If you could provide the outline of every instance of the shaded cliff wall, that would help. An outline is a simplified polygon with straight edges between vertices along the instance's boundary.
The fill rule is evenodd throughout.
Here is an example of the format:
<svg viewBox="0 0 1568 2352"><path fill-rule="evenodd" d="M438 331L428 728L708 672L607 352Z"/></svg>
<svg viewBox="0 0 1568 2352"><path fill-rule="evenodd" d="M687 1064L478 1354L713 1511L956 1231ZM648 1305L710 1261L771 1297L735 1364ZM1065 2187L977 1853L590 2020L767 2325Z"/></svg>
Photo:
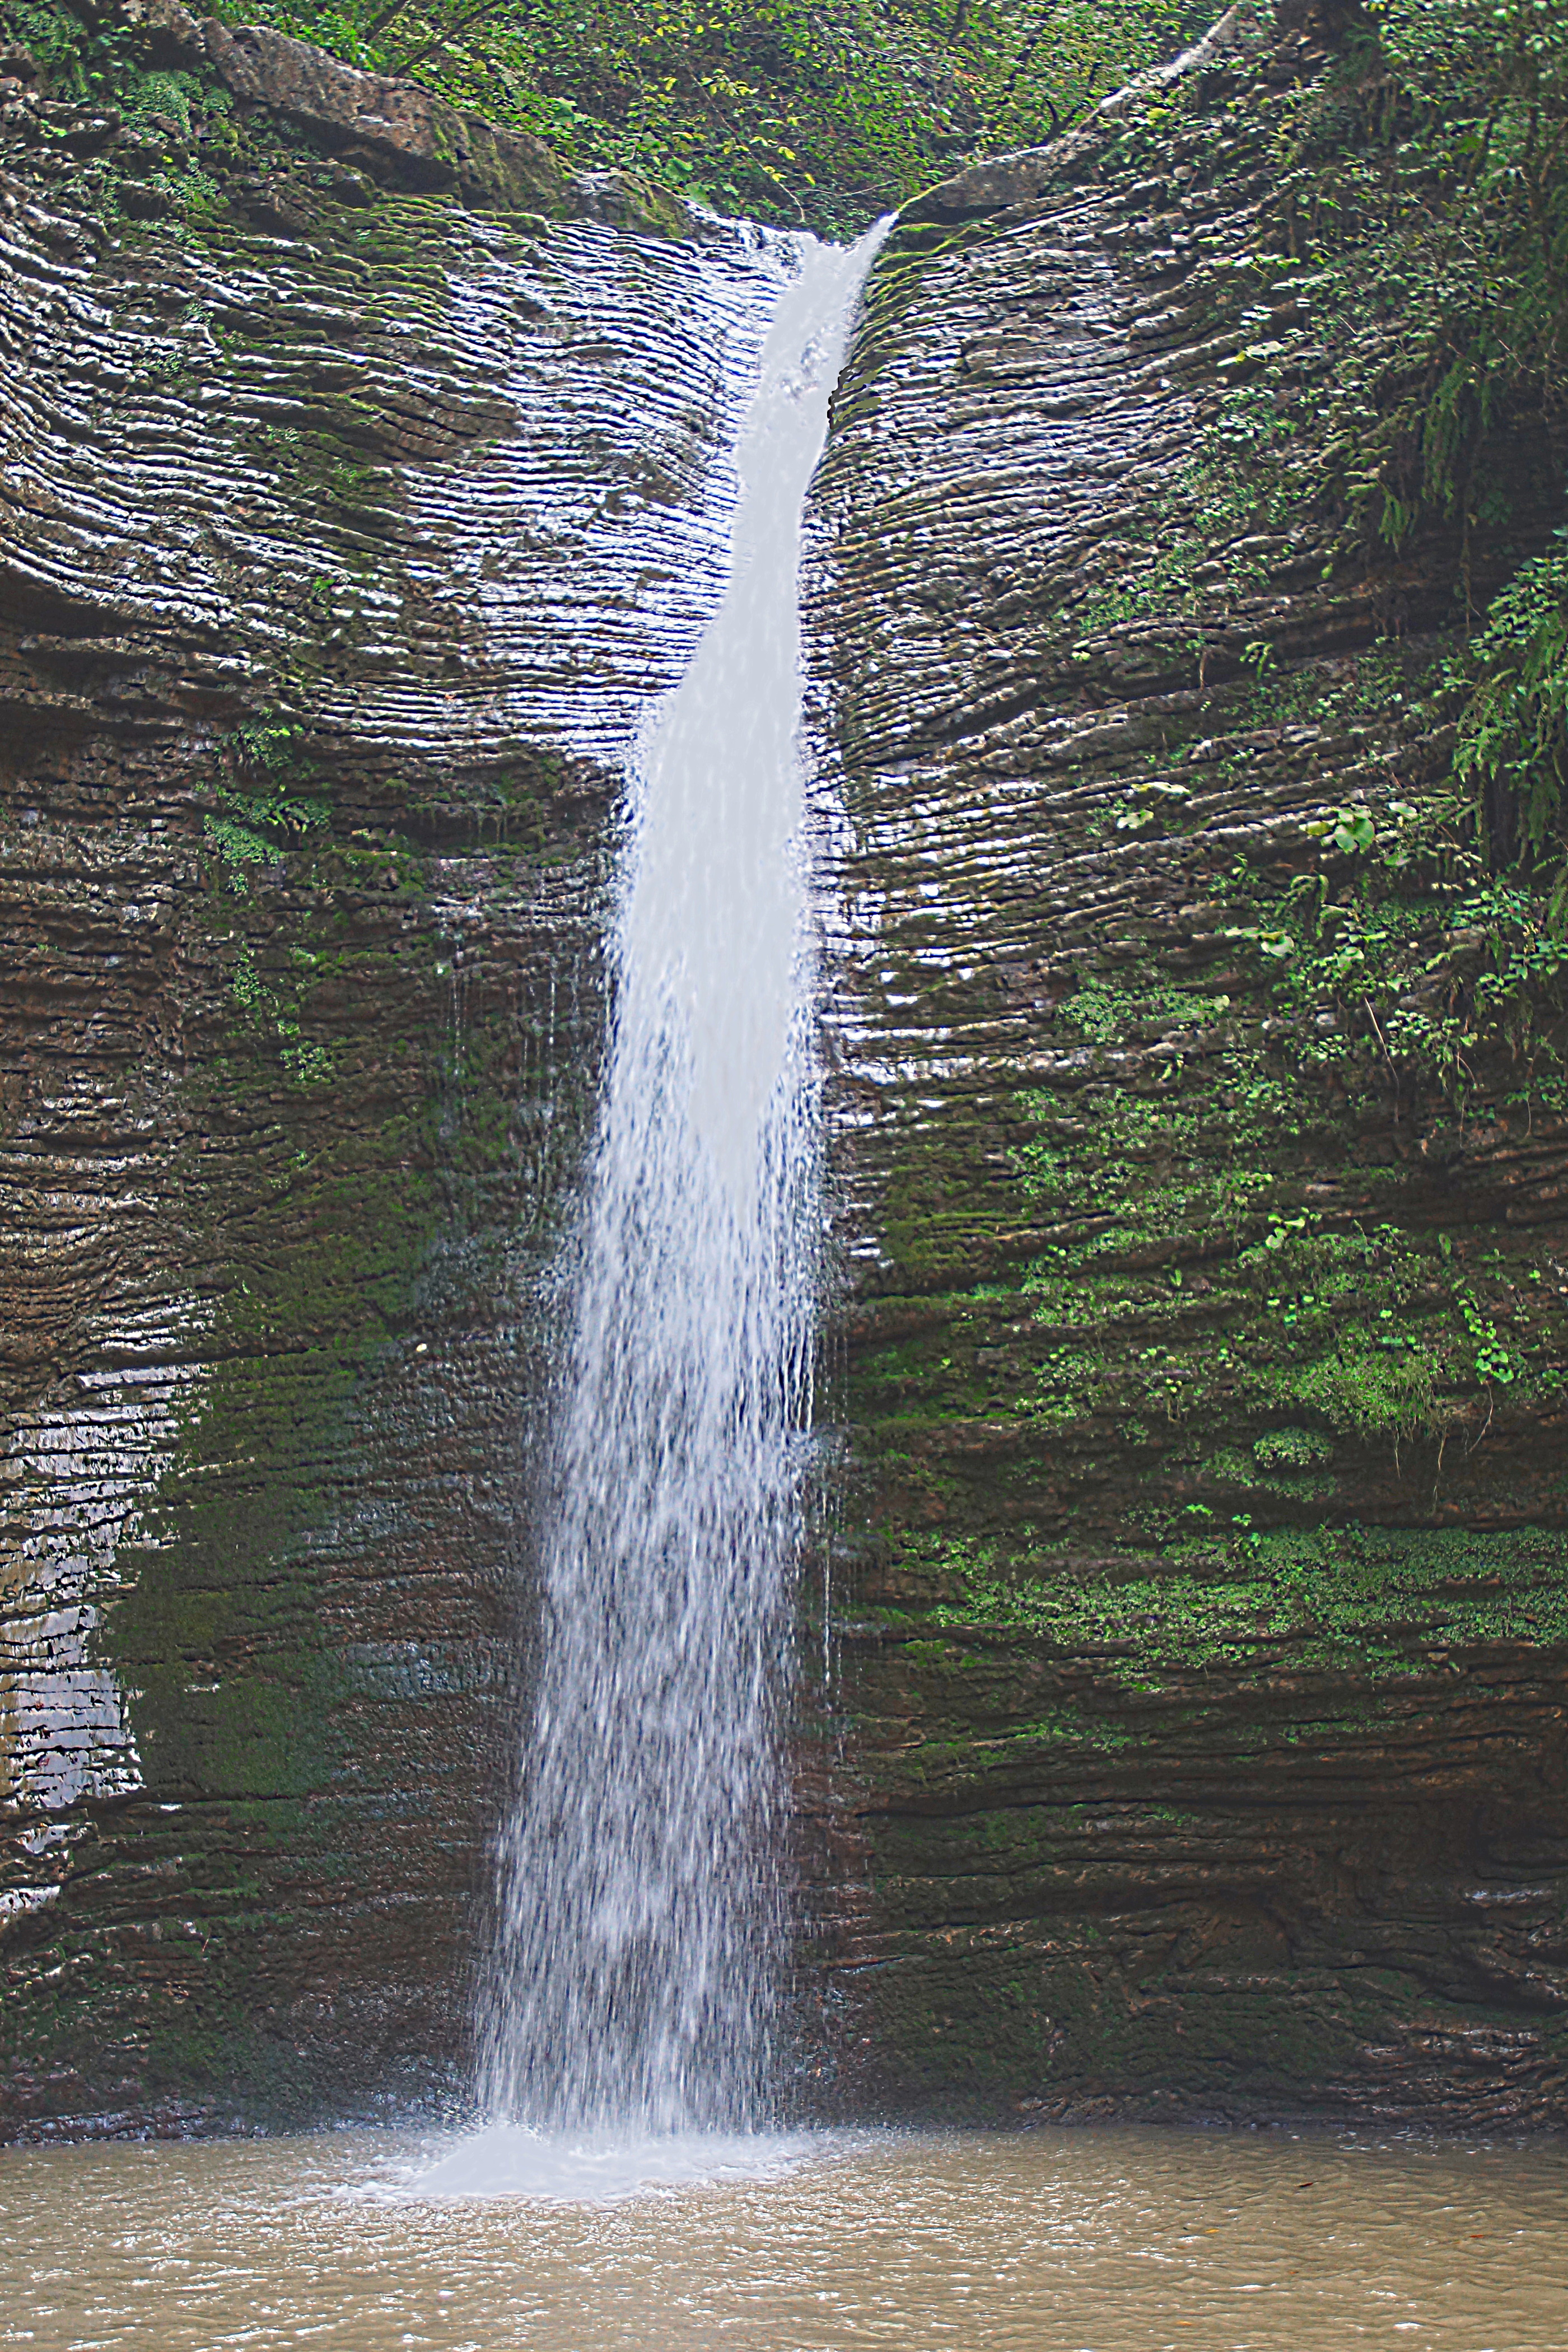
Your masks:
<svg viewBox="0 0 1568 2352"><path fill-rule="evenodd" d="M973 173L910 209L877 267L819 491L812 606L824 736L836 745L845 931L832 1023L845 1298L840 1397L852 1473L836 1550L841 1671L826 1780L807 1787L826 1979L819 2068L841 2099L968 2112L1414 2115L1488 2126L1568 2113L1568 1621L1563 1452L1568 1143L1554 956L1530 883L1500 879L1455 816L1446 660L1487 598L1560 520L1560 463L1537 415L1497 434L1484 511L1350 548L1344 484L1359 452L1328 446L1331 382L1384 258L1342 238L1331 265L1296 240L1279 191L1291 154L1352 155L1384 90L1300 7L1285 31L1237 11L1194 57L1052 148Z"/></svg>
<svg viewBox="0 0 1568 2352"><path fill-rule="evenodd" d="M753 356L762 273L754 252L624 185L573 183L529 156L531 188L433 163L378 86L268 35L253 42L165 11L153 28L141 114L55 98L13 55L0 188L5 486L0 509L0 1378L6 1423L0 1712L0 1926L5 1957L0 2131L300 2113L428 2082L461 2041L461 1979L499 1742L514 1721L520 1487L557 1243L593 1087L602 1007L601 940L620 766L647 703L676 677L719 585L732 487L726 453ZM265 90L201 65L199 37L219 56L269 59Z"/></svg>
<svg viewBox="0 0 1568 2352"><path fill-rule="evenodd" d="M910 210L881 264L821 488L814 610L844 928L831 1016L845 1284L840 1398L854 1469L831 1554L841 1636L824 1771L804 1785L820 1917L818 2071L838 2101L1010 2112L1419 2112L1483 2124L1563 2111L1562 1048L1532 900L1512 927L1436 845L1452 750L1436 672L1463 623L1558 518L1540 432L1505 436L1489 521L1349 556L1336 499L1277 503L1224 457L1287 420L1308 457L1338 331L1278 215L1279 110L1333 79L1303 9L1294 40L1237 18L1201 58L1048 151L973 173ZM0 54L5 506L0 510L0 880L7 977L0 1005L0 1370L7 1424L0 1729L5 2132L299 2114L428 2083L460 2042L458 1990L498 1741L513 1717L522 1438L547 1366L548 1279L595 1073L611 812L629 732L690 645L715 590L730 488L722 457L752 338L753 258L635 184L570 182L544 152L286 42L134 0L138 66L114 106L53 94L28 58ZM1330 153L1362 104L1352 87L1322 113Z"/></svg>

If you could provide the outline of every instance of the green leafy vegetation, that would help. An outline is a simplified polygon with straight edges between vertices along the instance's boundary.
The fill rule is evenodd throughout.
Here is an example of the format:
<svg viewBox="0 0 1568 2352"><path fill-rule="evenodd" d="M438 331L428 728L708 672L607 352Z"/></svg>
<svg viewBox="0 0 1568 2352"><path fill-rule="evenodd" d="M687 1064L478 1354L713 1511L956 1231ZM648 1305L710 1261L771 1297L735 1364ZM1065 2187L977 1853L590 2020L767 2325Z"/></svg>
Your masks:
<svg viewBox="0 0 1568 2352"><path fill-rule="evenodd" d="M1334 850L1406 869L1422 855L1457 896L1484 894L1484 877L1510 871L1543 897L1540 919L1556 936L1568 921L1563 793L1568 754L1568 555L1539 536L1562 499L1568 451L1568 14L1528 0L1374 0L1367 12L1350 11L1329 69L1295 86L1232 100L1231 163L1249 162L1270 181L1265 234L1253 251L1202 253L1188 282L1225 386L1152 516L1131 529L1121 577L1082 600L1071 624L1082 642L1137 618L1175 619L1202 679L1218 633L1266 580L1287 539L1331 581L1352 581L1388 557L1441 539L1450 545L1456 620L1470 642L1425 680L1429 735L1457 724L1447 771L1458 789L1447 807L1424 809L1418 845L1408 838L1412 811L1346 804L1328 823ZM1215 126L1187 122L1204 98L1190 85L1131 117L1116 142L1115 165L1152 173L1164 201L1208 164ZM1521 927L1514 904L1470 911L1503 962L1516 961ZM1240 656L1270 700L1280 695L1279 648L1255 631ZM1455 1081L1465 1052L1458 1031L1431 1047ZM1123 810L1119 829L1142 830L1164 814L1147 802ZM1353 943L1373 965L1390 943L1384 939ZM1405 616L1391 609L1387 634L1399 638Z"/></svg>
<svg viewBox="0 0 1568 2352"><path fill-rule="evenodd" d="M1335 556L1380 541L1398 546L1433 517L1453 518L1466 533L1507 518L1516 488L1517 437L1531 427L1563 455L1568 300L1568 19L1530 0L1374 0L1370 16L1353 21L1329 71L1279 96L1249 133L1258 159L1274 175L1272 249L1214 258L1203 287L1216 320L1242 331L1225 367L1235 384L1200 447L1190 486L1262 517L1301 507L1314 492L1336 494ZM1122 140L1142 155L1167 131L1147 110Z"/></svg>
<svg viewBox="0 0 1568 2352"><path fill-rule="evenodd" d="M204 830L222 858L227 887L238 896L249 895L248 869L276 861L290 845L328 824L331 805L322 795L306 791L310 771L299 756L297 727L275 721L259 720L236 729L225 747L222 779L214 789L219 808L204 817Z"/></svg>
<svg viewBox="0 0 1568 2352"><path fill-rule="evenodd" d="M1263 1469L1306 1469L1331 1460L1333 1448L1318 1433L1288 1426L1267 1433L1255 1442L1252 1451L1256 1463Z"/></svg>
<svg viewBox="0 0 1568 2352"><path fill-rule="evenodd" d="M1456 665L1449 682L1469 689L1460 720L1454 771L1491 802L1492 831L1512 833L1509 845L1534 857L1550 849L1559 834L1568 778L1568 549L1559 548L1528 562L1494 600L1461 665ZM1552 930L1563 930L1563 882L1560 877L1553 891Z"/></svg>
<svg viewBox="0 0 1568 2352"><path fill-rule="evenodd" d="M1568 18L1518 0L1388 0L1350 25L1327 71L1237 114L1231 144L1272 181L1257 251L1201 257L1188 282L1226 383L1152 515L1131 529L1122 576L1081 603L1069 624L1082 646L1131 620L1168 620L1204 678L1217 650L1233 666L1245 614L1281 559L1319 565L1328 596L1406 552L1453 582L1452 649L1423 650L1390 591L1384 646L1353 661L1288 667L1256 629L1238 650L1256 684L1254 713L1235 704L1234 734L1187 747L1189 769L1133 784L1113 822L1117 832L1190 833L1196 790L1257 775L1259 728L1288 721L1318 731L1312 764L1339 773L1340 801L1303 824L1317 857L1238 863L1222 887L1236 915L1232 933L1282 1020L1284 1065L1342 1087L1371 1083L1411 1105L1436 1087L1462 1121L1486 1097L1532 1114L1567 1109L1563 947L1568 925L1568 554L1541 529L1562 507L1568 424ZM1131 121L1116 144L1120 165L1187 175L1203 170L1214 126L1183 127L1200 97L1189 89Z"/></svg>
<svg viewBox="0 0 1568 2352"><path fill-rule="evenodd" d="M338 6L279 0L226 0L219 13L237 22L268 21L368 69L408 76L455 101L543 136L575 167L627 169L731 213L844 230L858 226L978 154L1040 142L1145 66L1174 54L1220 12L1206 0L1133 0L1113 12L1079 0L1014 9L1000 0L345 0Z"/></svg>
<svg viewBox="0 0 1568 2352"><path fill-rule="evenodd" d="M1113 13L1079 0L1014 9L998 0L345 0L338 6L288 0L223 0L216 13L233 24L267 23L366 70L409 78L457 104L544 138L573 168L625 171L725 212L847 236L973 158L1051 139L1144 68L1175 56L1220 14L1219 0L1132 0ZM203 226L221 202L211 174L161 142L234 143L231 100L208 75L149 66L138 32L83 0L3 0L0 24L27 48L58 95L114 104L140 155L129 215ZM268 144L264 127L248 121L240 136Z"/></svg>
<svg viewBox="0 0 1568 2352"><path fill-rule="evenodd" d="M1121 1641L1134 1646L1134 1655L1102 1662L1102 1671L1134 1689L1152 1661L1168 1670L1221 1665L1268 1668L1272 1650L1287 1644L1300 1663L1343 1664L1396 1676L1431 1671L1433 1657L1459 1643L1500 1640L1562 1641L1568 1637L1568 1605L1563 1597L1564 1538L1539 1529L1486 1535L1453 1530L1401 1530L1351 1527L1190 1537L1142 1568L1130 1559L1090 1575L1046 1551L979 1539L906 1535L900 1554L916 1571L939 1572L952 1597L922 1610L921 1624L957 1631L988 1626L1026 1633L1062 1649Z"/></svg>

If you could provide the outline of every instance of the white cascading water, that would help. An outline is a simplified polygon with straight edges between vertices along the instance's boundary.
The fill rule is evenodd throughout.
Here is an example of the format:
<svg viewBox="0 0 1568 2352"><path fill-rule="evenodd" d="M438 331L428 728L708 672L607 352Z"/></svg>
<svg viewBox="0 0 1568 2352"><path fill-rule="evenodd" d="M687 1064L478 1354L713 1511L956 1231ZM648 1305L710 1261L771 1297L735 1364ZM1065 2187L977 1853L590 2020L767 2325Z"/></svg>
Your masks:
<svg viewBox="0 0 1568 2352"><path fill-rule="evenodd" d="M881 232L847 249L780 238L761 257L782 285L735 458L740 478L729 586L680 686L658 713L639 763L640 795L619 905L606 1092L590 1168L570 1344L554 1429L542 1546L544 1610L536 1704L519 1799L500 1841L500 1926L482 2038L482 2097L495 2123L638 2140L689 2131L748 2132L763 2115L781 1944L779 1697L785 1673L817 1266L817 1087L810 930L796 839L801 823L798 571L801 515L861 282Z"/></svg>

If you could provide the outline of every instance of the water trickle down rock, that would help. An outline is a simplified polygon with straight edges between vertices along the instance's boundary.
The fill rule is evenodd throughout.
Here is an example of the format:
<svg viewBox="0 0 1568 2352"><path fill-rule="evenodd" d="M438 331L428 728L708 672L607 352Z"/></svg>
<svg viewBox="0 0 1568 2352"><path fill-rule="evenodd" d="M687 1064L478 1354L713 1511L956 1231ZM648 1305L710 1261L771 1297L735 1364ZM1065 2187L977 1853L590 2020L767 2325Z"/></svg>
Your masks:
<svg viewBox="0 0 1568 2352"><path fill-rule="evenodd" d="M408 186L390 149L351 168L301 100L289 128L242 89L238 113L197 112L184 163L212 183L177 241L100 188L122 189L120 133L42 144L32 95L9 101L0 286L7 368L0 541L0 691L5 706L1 1377L13 1434L6 1496L4 2126L77 2117L302 2113L451 2063L462 2044L464 1940L504 1743L513 1723L523 1458L552 1256L592 1106L602 1024L605 919L625 761L644 711L679 674L721 587L735 482L730 453L772 298L752 236L558 173L550 210L489 219ZM374 112L378 90L318 59L335 93Z"/></svg>

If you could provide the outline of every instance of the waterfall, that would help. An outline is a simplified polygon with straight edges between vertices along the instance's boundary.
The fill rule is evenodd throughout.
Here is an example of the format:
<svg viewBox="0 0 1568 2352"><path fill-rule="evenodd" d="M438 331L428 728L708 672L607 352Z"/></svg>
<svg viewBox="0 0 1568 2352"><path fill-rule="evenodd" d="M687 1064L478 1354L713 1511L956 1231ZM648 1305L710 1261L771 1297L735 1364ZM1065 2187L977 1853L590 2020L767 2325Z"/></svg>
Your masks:
<svg viewBox="0 0 1568 2352"><path fill-rule="evenodd" d="M881 231L848 249L774 238L760 257L780 290L735 457L740 483L728 587L680 685L655 717L636 769L632 830L617 904L606 1084L584 1203L570 1337L551 1444L541 1538L543 1618L535 1706L515 1806L499 1838L499 1929L482 2028L481 2094L495 2120L641 2134L751 2127L764 2100L785 1907L777 1855L782 1802L779 1706L787 1668L802 1449L808 1419L816 1243L817 1087L811 932L796 844L801 820L798 570L801 514L862 279Z"/></svg>

